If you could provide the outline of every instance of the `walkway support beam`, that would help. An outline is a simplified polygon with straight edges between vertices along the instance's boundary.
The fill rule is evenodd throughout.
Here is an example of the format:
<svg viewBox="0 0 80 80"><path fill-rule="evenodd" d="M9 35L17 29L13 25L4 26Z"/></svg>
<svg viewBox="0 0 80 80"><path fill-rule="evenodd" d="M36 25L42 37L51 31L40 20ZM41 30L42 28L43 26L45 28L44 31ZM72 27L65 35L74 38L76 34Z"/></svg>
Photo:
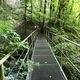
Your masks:
<svg viewBox="0 0 80 80"><path fill-rule="evenodd" d="M1 65L0 66L0 80L4 80L4 68L3 64Z"/></svg>

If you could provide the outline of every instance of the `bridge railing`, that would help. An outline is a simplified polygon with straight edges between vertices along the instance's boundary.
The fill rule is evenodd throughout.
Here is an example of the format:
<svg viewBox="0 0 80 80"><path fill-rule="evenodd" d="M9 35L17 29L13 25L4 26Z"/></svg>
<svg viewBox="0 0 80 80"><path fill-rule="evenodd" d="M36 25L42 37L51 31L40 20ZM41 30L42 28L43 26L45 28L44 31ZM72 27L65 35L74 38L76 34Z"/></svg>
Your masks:
<svg viewBox="0 0 80 80"><path fill-rule="evenodd" d="M58 58L61 66L63 66L64 63L64 65L67 64L67 65L70 65L71 68L73 68L76 71L76 73L78 73L78 76L80 76L80 69L77 67L77 65L75 65L75 63L71 59L70 57L71 57L65 54L63 50L63 47L65 47L66 45L65 46L63 45L64 42L67 42L76 46L79 49L80 52L80 44L77 43L73 41L70 40L64 37L55 33L49 31L46 31L46 37L48 41L50 43L53 49L54 46L56 46L57 49L57 48L60 54L59 54L59 56L58 56L55 54L57 58ZM58 46L56 46L56 44L61 43L61 49ZM73 77L71 77L71 80L74 78L74 74L72 72L70 72ZM57 38L56 40L55 38ZM59 42L57 42L58 40ZM66 63L65 61L67 61ZM59 57L59 56L61 56ZM76 57L77 58L77 56ZM66 58L64 59L64 58ZM67 53L67 52L66 52ZM69 53L69 52L68 52ZM73 54L74 54L74 53ZM66 59L66 60L65 60Z"/></svg>
<svg viewBox="0 0 80 80"><path fill-rule="evenodd" d="M11 72L8 73L8 76L12 71L16 65L17 63L23 55L25 56L21 59L23 59L20 66L17 67L19 68L16 75L16 77L17 77L21 69L23 64L27 57L29 58L29 56L28 56L30 52L31 49L33 49L35 41L36 38L38 33L37 34L37 30L34 31L27 37L22 41L21 42L19 45L19 47L22 43L27 42L28 42L28 46L30 47L26 50L26 53L25 50L23 50L20 54L18 58L15 62L13 66L11 68L13 69L9 71ZM18 49L17 47L15 50L10 52L6 55L0 60L0 80L5 80L4 75L5 77L4 72L4 65L8 59L14 55L16 54L14 54ZM23 53L25 52L25 54Z"/></svg>

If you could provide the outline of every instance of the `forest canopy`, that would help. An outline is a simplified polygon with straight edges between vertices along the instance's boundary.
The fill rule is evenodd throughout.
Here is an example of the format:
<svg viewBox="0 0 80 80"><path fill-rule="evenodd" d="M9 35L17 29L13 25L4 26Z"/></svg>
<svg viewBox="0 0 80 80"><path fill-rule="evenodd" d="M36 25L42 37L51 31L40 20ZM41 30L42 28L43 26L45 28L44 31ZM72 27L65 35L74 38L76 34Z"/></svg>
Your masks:
<svg viewBox="0 0 80 80"><path fill-rule="evenodd" d="M34 30L34 26L36 25L40 26L39 27L42 31L47 30L51 32L66 38L79 44L80 44L80 0L0 0L0 59L1 59L7 54L11 51L12 51L16 48L20 49L16 52L23 50L28 50L29 44L28 42L24 42L20 47L18 46L25 37L25 36L29 34ZM54 40L53 38L54 44L52 44L52 48L59 62L60 62L61 59L60 50L75 64L78 69L80 69L80 47L77 46L58 37L59 36L54 36ZM69 80L80 80L80 74L77 73L71 65L68 65L68 62L66 58L62 55L63 61L62 68L65 69L64 71L66 74ZM22 77L26 78L25 77L26 72L22 72L19 77L24 78ZM24 65L28 63L26 61L23 66L23 71L28 69L25 67L29 65ZM5 74L7 75L9 70L10 69L6 67L6 71ZM16 60L17 59L13 56L12 58ZM34 64L34 62L29 61L30 63ZM18 62L17 65L19 64L20 66L20 62ZM16 25L18 29L15 28ZM29 29L30 27L31 29L31 30ZM19 60L22 61L22 60L23 59ZM31 64L30 65L32 68ZM69 75L70 73L70 77Z"/></svg>

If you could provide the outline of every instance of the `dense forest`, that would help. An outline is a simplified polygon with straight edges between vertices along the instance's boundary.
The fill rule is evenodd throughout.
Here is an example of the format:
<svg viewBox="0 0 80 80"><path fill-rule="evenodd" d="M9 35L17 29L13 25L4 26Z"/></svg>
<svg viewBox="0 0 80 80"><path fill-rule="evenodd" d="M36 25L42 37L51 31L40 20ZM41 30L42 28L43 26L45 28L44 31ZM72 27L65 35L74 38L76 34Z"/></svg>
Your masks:
<svg viewBox="0 0 80 80"><path fill-rule="evenodd" d="M34 29L35 31L35 25L38 25L42 32L46 30L47 30L58 35L60 35L58 36L54 35L53 42L53 44L49 41L52 45L53 52L54 52L65 73L68 79L69 80L80 80L80 46L78 46L67 41L60 37L61 36L66 38L67 39L76 43L76 44L80 44L80 0L0 0L0 60L6 55L10 52L15 50L16 48L17 50L14 55L11 56L4 64L4 68L5 80L26 80L26 78L28 69L29 67L31 71L32 70L32 66L40 66L40 64L38 63L36 63L30 60L25 61L22 65L22 69L18 72L18 66L20 66L23 61L23 57L17 61L16 66L14 66L14 64L18 57L19 53L25 53L29 48L29 43L27 42L21 41L24 40ZM17 76L15 74L16 72ZM62 59L62 63L61 61Z"/></svg>

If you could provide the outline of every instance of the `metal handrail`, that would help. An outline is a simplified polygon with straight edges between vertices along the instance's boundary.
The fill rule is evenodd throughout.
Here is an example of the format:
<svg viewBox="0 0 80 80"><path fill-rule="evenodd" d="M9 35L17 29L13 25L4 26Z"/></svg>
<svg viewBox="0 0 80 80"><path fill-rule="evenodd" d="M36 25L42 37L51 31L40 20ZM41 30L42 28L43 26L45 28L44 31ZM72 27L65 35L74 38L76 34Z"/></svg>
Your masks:
<svg viewBox="0 0 80 80"><path fill-rule="evenodd" d="M79 47L80 47L80 44L74 42L70 40L59 35L48 31L46 31L54 35L58 36L63 39L69 42L70 42L75 45ZM62 53L64 56L75 69L80 73L80 71L74 64L66 55ZM51 42L53 43L53 41L48 37Z"/></svg>
<svg viewBox="0 0 80 80"><path fill-rule="evenodd" d="M19 75L20 71L25 60L28 55L33 42L30 44L30 46L28 50L25 55L25 57L24 57L22 62L16 75L16 77Z"/></svg>
<svg viewBox="0 0 80 80"><path fill-rule="evenodd" d="M15 49L15 50L9 53L4 57L0 60L0 65L1 65L13 54L18 48ZM37 30L34 31L26 38L22 41L21 42L19 45L19 46L24 42L30 38Z"/></svg>
<svg viewBox="0 0 80 80"><path fill-rule="evenodd" d="M25 60L29 54L29 52L31 48L32 47L33 47L35 39L36 39L37 34L36 34L33 39L31 43L30 44L29 48L28 48L27 52L26 52L22 62L21 63L19 67L19 69L15 77L17 78L19 74L22 67ZM24 39L27 40L27 39L28 38Z"/></svg>
<svg viewBox="0 0 80 80"><path fill-rule="evenodd" d="M47 32L60 37L61 38L77 46L80 47L80 44L77 43L66 38L62 36L52 32L47 31Z"/></svg>

